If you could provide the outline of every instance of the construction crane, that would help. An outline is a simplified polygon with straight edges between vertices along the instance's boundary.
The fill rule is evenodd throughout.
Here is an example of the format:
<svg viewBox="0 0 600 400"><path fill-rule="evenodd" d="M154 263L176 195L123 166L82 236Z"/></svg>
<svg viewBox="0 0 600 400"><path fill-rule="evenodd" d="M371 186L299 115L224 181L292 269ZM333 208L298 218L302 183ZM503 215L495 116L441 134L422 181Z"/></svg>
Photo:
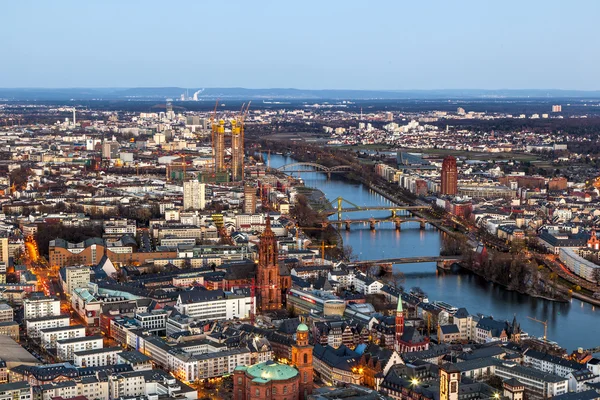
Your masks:
<svg viewBox="0 0 600 400"><path fill-rule="evenodd" d="M316 246L308 246L308 248L317 248L321 249L321 265L324 265L325 255L325 249L328 248L335 248L338 246L336 245L325 245L325 241L323 240L322 240L320 245Z"/></svg>
<svg viewBox="0 0 600 400"><path fill-rule="evenodd" d="M548 324L546 323L549 321L542 321L535 318L531 317L528 316L527 318L538 323L543 324L544 328L544 335L543 337L544 341L547 341L547 328Z"/></svg>

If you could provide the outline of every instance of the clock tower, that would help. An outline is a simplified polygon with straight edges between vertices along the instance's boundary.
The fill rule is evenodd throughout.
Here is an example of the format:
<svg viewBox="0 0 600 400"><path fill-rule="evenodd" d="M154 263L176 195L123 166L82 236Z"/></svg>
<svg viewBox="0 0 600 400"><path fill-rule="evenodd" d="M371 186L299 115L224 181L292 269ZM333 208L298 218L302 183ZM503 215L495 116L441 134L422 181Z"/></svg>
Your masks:
<svg viewBox="0 0 600 400"><path fill-rule="evenodd" d="M298 325L296 333L296 343L292 345L292 364L298 369L300 377L299 384L299 399L304 400L308 398L308 396L312 394L313 388L313 346L309 345L309 328L303 323Z"/></svg>
<svg viewBox="0 0 600 400"><path fill-rule="evenodd" d="M263 312L280 309L282 306L281 291L279 287L280 281L278 259L277 241L271 228L270 220L270 216L267 214L265 229L261 236L259 246L259 257L256 276L257 296L257 306L259 311Z"/></svg>

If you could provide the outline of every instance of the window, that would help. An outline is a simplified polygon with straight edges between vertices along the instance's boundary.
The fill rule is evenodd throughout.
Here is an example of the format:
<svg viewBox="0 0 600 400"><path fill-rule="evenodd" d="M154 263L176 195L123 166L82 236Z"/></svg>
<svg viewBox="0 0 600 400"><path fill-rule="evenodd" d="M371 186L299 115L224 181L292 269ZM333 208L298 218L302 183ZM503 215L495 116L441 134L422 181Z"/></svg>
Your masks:
<svg viewBox="0 0 600 400"><path fill-rule="evenodd" d="M287 394L287 386L284 386L283 391L284 394Z"/></svg>
<svg viewBox="0 0 600 400"><path fill-rule="evenodd" d="M306 371L304 373L304 381L305 383L308 382L308 375Z"/></svg>
<svg viewBox="0 0 600 400"><path fill-rule="evenodd" d="M242 384L242 378L240 377L238 377L238 384Z"/></svg>
<svg viewBox="0 0 600 400"><path fill-rule="evenodd" d="M305 353L303 359L304 357L304 364L307 364L308 362L308 354Z"/></svg>
<svg viewBox="0 0 600 400"><path fill-rule="evenodd" d="M272 389L272 395L276 395L277 393L277 389L278 388L274 387Z"/></svg>
<svg viewBox="0 0 600 400"><path fill-rule="evenodd" d="M258 389L256 389L255 394L257 397L260 396L260 390Z"/></svg>

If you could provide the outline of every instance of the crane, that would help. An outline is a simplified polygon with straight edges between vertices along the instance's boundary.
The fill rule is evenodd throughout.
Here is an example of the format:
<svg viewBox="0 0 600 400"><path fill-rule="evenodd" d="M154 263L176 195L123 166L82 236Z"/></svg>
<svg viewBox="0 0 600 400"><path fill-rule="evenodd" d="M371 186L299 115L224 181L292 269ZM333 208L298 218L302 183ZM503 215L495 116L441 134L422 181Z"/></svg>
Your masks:
<svg viewBox="0 0 600 400"><path fill-rule="evenodd" d="M325 245L325 241L323 240L322 240L320 245L318 246L308 246L308 248L320 248L321 250L321 265L324 265L325 253L325 249L328 248L335 248L338 246L336 245Z"/></svg>
<svg viewBox="0 0 600 400"><path fill-rule="evenodd" d="M535 318L531 317L528 316L527 318L533 321L537 322L541 324L543 324L544 328L544 334L543 338L545 342L547 339L547 322L549 321L542 321Z"/></svg>

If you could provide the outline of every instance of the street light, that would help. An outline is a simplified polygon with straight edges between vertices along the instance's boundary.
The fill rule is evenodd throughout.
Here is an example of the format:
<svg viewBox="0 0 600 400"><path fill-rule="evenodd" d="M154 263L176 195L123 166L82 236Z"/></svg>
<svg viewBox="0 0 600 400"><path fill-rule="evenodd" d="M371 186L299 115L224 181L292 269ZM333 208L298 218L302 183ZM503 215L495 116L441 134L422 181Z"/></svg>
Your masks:
<svg viewBox="0 0 600 400"><path fill-rule="evenodd" d="M417 378L412 378L411 380L411 384L414 386L418 386L420 382L419 381Z"/></svg>
<svg viewBox="0 0 600 400"><path fill-rule="evenodd" d="M495 399L499 399L500 397L500 396L499 392L495 392L497 393L494 393L494 397Z"/></svg>

